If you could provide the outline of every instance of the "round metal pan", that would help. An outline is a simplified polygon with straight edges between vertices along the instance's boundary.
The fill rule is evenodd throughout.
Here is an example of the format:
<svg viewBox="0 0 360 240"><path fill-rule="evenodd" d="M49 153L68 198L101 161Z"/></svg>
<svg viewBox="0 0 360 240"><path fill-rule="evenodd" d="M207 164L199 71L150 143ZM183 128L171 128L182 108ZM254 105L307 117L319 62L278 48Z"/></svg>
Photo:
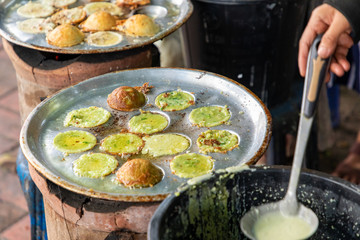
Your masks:
<svg viewBox="0 0 360 240"><path fill-rule="evenodd" d="M16 11L18 7L27 3L27 0L4 0L0 2L0 34L9 41L22 46L48 52L71 54L88 54L121 51L136 48L150 44L163 38L170 34L180 27L190 16L193 10L193 7L190 0L151 0L150 4L134 10L133 13L142 13L154 17L155 22L160 25L161 29L157 34L152 37L132 37L124 35L123 37L123 41L116 45L107 47L102 47L92 46L85 43L70 47L65 47L61 48L48 44L45 37L45 33L33 34L24 33L17 28L17 22L27 19L18 15ZM79 0L74 4L69 6L69 8L75 7L90 2L86 0Z"/></svg>
<svg viewBox="0 0 360 240"><path fill-rule="evenodd" d="M128 112L122 112L111 109L106 102L107 96L116 88L120 86L140 86L147 82L153 87L147 95L148 104L141 110L161 112L153 103L157 95L165 91L180 89L192 93L195 97L195 105L181 111L171 112L162 112L170 118L170 125L162 132L169 133L178 133L186 136L191 139L192 144L188 150L190 152L199 152L196 141L201 132L208 130L208 128L199 128L189 123L188 116L192 109L210 105L227 105L231 113L230 124L217 126L211 129L225 129L237 133L240 139L239 147L225 154L219 153L209 153L215 159L214 170L220 169L243 164L252 164L261 157L267 148L271 134L271 117L269 111L257 97L242 85L225 77L204 71L176 68L146 68L134 70L128 70L99 76L85 81L79 84L61 91L37 106L27 118L22 128L20 139L22 149L29 163L49 180L65 188L84 195L107 199L127 201L155 201L163 199L188 179L178 177L172 173L168 162L175 156L165 156L157 158L149 158L153 163L162 169L165 174L163 180L153 187L138 189L130 189L114 183L115 174L111 174L103 179L82 178L75 175L72 170L72 162L82 154L72 154L65 156L53 147L53 139L59 132L76 129L75 127L64 127L63 122L66 114L72 110L92 106L103 107L112 113L112 118L105 125L95 128L84 130L97 134L98 143L109 134L116 133L128 127L129 119L140 111ZM127 160L117 157L121 166ZM91 151L99 152L99 145ZM148 156L140 154L138 157L148 158Z"/></svg>

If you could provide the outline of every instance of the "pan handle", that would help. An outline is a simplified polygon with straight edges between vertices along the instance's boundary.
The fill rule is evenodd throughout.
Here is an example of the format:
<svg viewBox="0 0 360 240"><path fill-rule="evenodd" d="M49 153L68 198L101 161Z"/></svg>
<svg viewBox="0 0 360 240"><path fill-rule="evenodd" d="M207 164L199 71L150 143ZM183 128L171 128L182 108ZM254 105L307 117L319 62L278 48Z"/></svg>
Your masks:
<svg viewBox="0 0 360 240"><path fill-rule="evenodd" d="M329 68L329 64L331 58L323 59L318 56L317 49L323 35L318 35L310 48L307 64L306 76L305 77L306 91L304 101L303 107L304 106L303 112L306 118L310 118L314 115L319 96L320 90L322 86Z"/></svg>

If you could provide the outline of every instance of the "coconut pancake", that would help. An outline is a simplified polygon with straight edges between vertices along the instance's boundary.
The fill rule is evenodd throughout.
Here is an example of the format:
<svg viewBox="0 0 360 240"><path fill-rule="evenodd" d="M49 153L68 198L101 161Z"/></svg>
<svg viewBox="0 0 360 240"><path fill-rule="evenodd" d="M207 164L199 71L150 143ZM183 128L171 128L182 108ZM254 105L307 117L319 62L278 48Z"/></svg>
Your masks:
<svg viewBox="0 0 360 240"><path fill-rule="evenodd" d="M78 8L64 9L60 11L59 11L51 16L51 20L55 23L59 25L64 24L75 24L79 23L85 19L86 17L86 13L82 8L76 7Z"/></svg>
<svg viewBox="0 0 360 240"><path fill-rule="evenodd" d="M144 159L133 159L129 160L120 167L116 174L117 178L115 179L120 183L127 187L133 187L137 188L144 187L151 187L162 180L163 176L163 173L161 169L157 167L148 160Z"/></svg>
<svg viewBox="0 0 360 240"><path fill-rule="evenodd" d="M123 10L119 7L112 3L108 2L92 2L94 3L89 3L84 6L84 10L85 10L88 16L96 12L101 11L105 11L111 14L112 15L122 16L123 14Z"/></svg>
<svg viewBox="0 0 360 240"><path fill-rule="evenodd" d="M75 174L81 177L97 178L101 178L106 176L113 172L114 172L118 165L118 161L112 156L107 154L101 153L88 153L90 154L85 154L81 155L79 159L75 160L73 163L73 170Z"/></svg>
<svg viewBox="0 0 360 240"><path fill-rule="evenodd" d="M214 159L213 161L212 157L199 154L195 153L185 153L187 154L182 154L175 157L171 160L170 165L170 166L172 173L180 177L185 178L191 178L203 175L209 173L213 168L214 163L213 165Z"/></svg>
<svg viewBox="0 0 360 240"><path fill-rule="evenodd" d="M42 3L55 6L57 8L63 8L75 3L78 0L42 0Z"/></svg>
<svg viewBox="0 0 360 240"><path fill-rule="evenodd" d="M45 33L50 31L54 29L55 28L55 24L54 23L43 18L31 18L23 21L17 22L17 26L22 32L34 34L41 33Z"/></svg>
<svg viewBox="0 0 360 240"><path fill-rule="evenodd" d="M103 124L107 122L111 116L110 112L100 107L92 106L91 107L74 110L68 113L64 121L64 125L65 127L69 126L73 126L83 128L89 128L98 126Z"/></svg>
<svg viewBox="0 0 360 240"><path fill-rule="evenodd" d="M55 10L55 8L50 5L46 4L41 4L43 3L29 1L29 2L22 6L17 9L17 14L23 17L30 18L38 18L47 17L51 15Z"/></svg>
<svg viewBox="0 0 360 240"><path fill-rule="evenodd" d="M155 102L156 106L160 108L161 110L166 111L177 111L185 109L189 107L190 106L195 104L194 99L194 97L189 93L179 90L175 90L177 91L166 92L161 94L156 97Z"/></svg>
<svg viewBox="0 0 360 240"><path fill-rule="evenodd" d="M101 141L101 150L105 151L111 154L116 154L122 156L122 155L133 154L140 152L144 145L144 140L143 142L142 138L135 134L131 133L121 133L117 134L114 134L107 137Z"/></svg>
<svg viewBox="0 0 360 240"><path fill-rule="evenodd" d="M130 131L135 133L150 134L162 131L163 130L168 126L168 119L164 116L162 114L150 112L145 112L141 111L141 114L136 116L132 117L129 122Z"/></svg>
<svg viewBox="0 0 360 240"><path fill-rule="evenodd" d="M198 108L192 110L189 116L189 119L191 123L199 127L212 127L220 125L225 123L230 119L231 115L227 107L215 106L207 106Z"/></svg>
<svg viewBox="0 0 360 240"><path fill-rule="evenodd" d="M197 140L197 144L199 148L201 153L215 152L224 153L228 152L237 147L238 147L239 143L239 139L237 135L226 130L207 130L209 131L202 132Z"/></svg>
<svg viewBox="0 0 360 240"><path fill-rule="evenodd" d="M114 32L106 31L98 31L100 32L90 33L86 39L86 42L90 45L94 46L103 47L111 46L119 44L123 39L122 35L119 34Z"/></svg>
<svg viewBox="0 0 360 240"><path fill-rule="evenodd" d="M162 156L167 155L171 155L179 153L184 151L190 147L190 141L187 137L177 134L172 134L166 133L168 134L159 134L146 137L143 138L145 142L145 145L142 151L142 154L148 154L154 157Z"/></svg>
<svg viewBox="0 0 360 240"><path fill-rule="evenodd" d="M96 137L92 134L88 132L84 131L77 130L74 130L70 131L62 132L56 135L53 141L53 143L56 149L62 152L67 153L77 153L86 151L91 149L96 145L97 141Z"/></svg>

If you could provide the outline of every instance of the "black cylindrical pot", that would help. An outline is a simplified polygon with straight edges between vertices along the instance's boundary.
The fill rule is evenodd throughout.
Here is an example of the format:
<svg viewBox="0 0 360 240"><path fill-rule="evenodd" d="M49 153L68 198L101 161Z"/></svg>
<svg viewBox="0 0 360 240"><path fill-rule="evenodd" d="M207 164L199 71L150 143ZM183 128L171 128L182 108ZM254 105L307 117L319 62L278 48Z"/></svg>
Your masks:
<svg viewBox="0 0 360 240"><path fill-rule="evenodd" d="M185 66L210 71L226 76L243 84L257 95L270 107L283 102L289 97L289 90L293 81L297 76L297 53L298 41L303 30L308 0L193 0L194 10L192 15L182 29L185 54Z"/></svg>
<svg viewBox="0 0 360 240"><path fill-rule="evenodd" d="M240 219L251 207L282 199L286 193L290 171L289 167L275 166L277 167L253 167L249 170L217 173L199 180L194 184L189 184L173 194L162 202L153 216L148 229L148 239L154 240L163 239L212 239L216 240L227 239L247 239L240 230ZM360 239L360 189L350 183L323 173L312 171L302 171L298 189L298 198L300 202L314 211L319 219L319 227L317 231L310 239L326 239L341 240Z"/></svg>

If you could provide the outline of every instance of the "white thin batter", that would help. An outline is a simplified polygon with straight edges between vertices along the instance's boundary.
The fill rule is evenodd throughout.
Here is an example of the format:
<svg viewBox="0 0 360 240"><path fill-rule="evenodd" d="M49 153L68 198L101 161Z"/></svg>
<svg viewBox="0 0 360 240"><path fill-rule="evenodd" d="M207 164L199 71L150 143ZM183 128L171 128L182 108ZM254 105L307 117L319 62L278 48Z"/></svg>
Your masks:
<svg viewBox="0 0 360 240"><path fill-rule="evenodd" d="M269 213L262 216L256 221L253 228L253 232L257 240L294 240L305 239L309 237L312 233L312 229L309 223L302 219L303 218L282 215L280 212L275 212L273 213Z"/></svg>

